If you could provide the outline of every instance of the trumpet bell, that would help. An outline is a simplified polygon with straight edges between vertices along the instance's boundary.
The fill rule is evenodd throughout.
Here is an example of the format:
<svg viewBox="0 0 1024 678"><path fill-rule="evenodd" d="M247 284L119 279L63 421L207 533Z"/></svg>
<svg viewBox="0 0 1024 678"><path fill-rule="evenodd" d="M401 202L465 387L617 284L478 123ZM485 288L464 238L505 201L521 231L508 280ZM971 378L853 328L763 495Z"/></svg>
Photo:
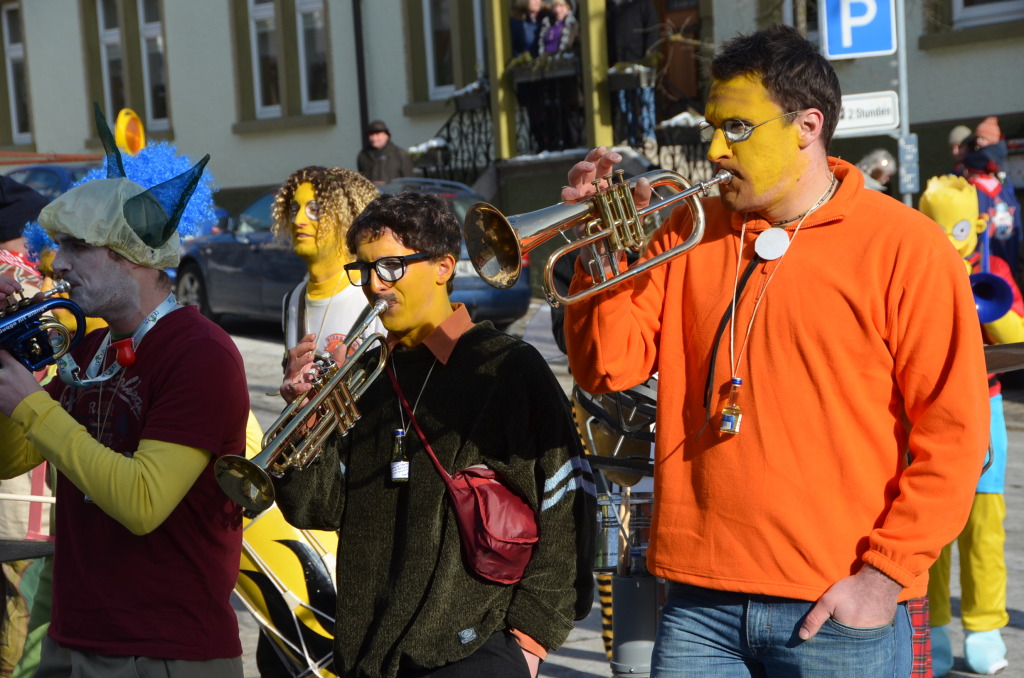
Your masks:
<svg viewBox="0 0 1024 678"><path fill-rule="evenodd" d="M319 458L325 439L332 433L346 434L360 417L356 403L373 381L383 372L389 352L383 334L373 332L340 366L327 354L314 363L313 370L316 374L310 391L287 406L278 418L267 430L263 440L263 450L251 460L232 455L218 459L214 469L216 480L227 496L242 506L251 517L269 508L274 503L275 493L270 475L281 478L288 470L302 470ZM343 348L336 349L344 354L389 307L386 301L378 300L369 312L353 327ZM360 363L361 357L372 347L377 347L376 361L370 372Z"/></svg>
<svg viewBox="0 0 1024 678"><path fill-rule="evenodd" d="M1013 302L1013 293L1008 283L1002 278L995 274L982 272L970 275L970 281L975 300L980 322L984 324L992 322L1002 317L1011 309Z"/></svg>
<svg viewBox="0 0 1024 678"><path fill-rule="evenodd" d="M481 202L473 205L467 213L464 225L465 242L470 259L478 275L490 285L498 289L507 289L513 286L522 272L522 259L520 246L513 227L500 211L490 204ZM479 237L469 238L468 233L476 233Z"/></svg>
<svg viewBox="0 0 1024 678"><path fill-rule="evenodd" d="M522 272L523 255L587 216L591 212L589 203L569 204L558 204L529 213L507 217L491 204L480 202L469 208L463 224L464 238L469 258L480 277L496 289L508 289L515 285Z"/></svg>
<svg viewBox="0 0 1024 678"><path fill-rule="evenodd" d="M215 479L227 496L251 514L257 514L269 508L275 502L275 491L269 474L256 463L241 456L227 455L218 459L214 468Z"/></svg>
<svg viewBox="0 0 1024 678"><path fill-rule="evenodd" d="M464 238L469 257L479 276L496 289L506 289L513 286L522 274L522 256L553 237L562 236L568 242L550 255L545 265L543 280L545 295L552 305L574 303L648 270L684 253L697 244L703 235L704 215L699 196L715 185L729 183L733 175L722 169L708 181L692 185L682 176L667 170L650 171L634 180L626 181L621 170L603 178L608 185L585 200L573 203L561 203L528 213L506 217L488 203L477 203L468 211L463 223ZM646 246L649 235L646 229L644 216L683 200L687 201L694 216L692 233L683 243L623 272L608 274L601 268L596 285L567 297L557 291L553 282L553 270L557 259L587 247L596 259L604 259L612 270L612 255L629 251L640 253ZM637 182L645 177L653 188L669 185L680 192L641 209L636 208L631 192Z"/></svg>

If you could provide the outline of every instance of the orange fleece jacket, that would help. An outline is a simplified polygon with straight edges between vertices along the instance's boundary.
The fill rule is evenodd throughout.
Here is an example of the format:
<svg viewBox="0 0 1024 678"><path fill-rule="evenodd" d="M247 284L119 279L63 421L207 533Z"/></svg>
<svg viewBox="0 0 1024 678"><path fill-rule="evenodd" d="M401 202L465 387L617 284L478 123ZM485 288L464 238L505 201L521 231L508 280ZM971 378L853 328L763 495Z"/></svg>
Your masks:
<svg viewBox="0 0 1024 678"><path fill-rule="evenodd" d="M720 417L730 378L729 328L720 342L712 392L711 420L704 431L703 395L716 329L732 298L743 215L727 211L717 197L704 200L707 230L700 244L679 258L566 309L566 333L571 370L582 388L595 392L623 390L659 372L655 475L655 507L648 563L654 575L707 588L815 600L831 585L869 563L905 586L901 599L925 596L928 567L965 524L988 443L988 393L979 323L963 263L941 229L927 217L889 197L864 188L862 175L846 162L831 158L841 183L834 197L804 222L784 258L758 265L741 296L736 315L735 354L740 352L756 297L762 296L737 373L744 380L738 401L744 415L739 435L719 434ZM645 258L681 243L690 230L690 210L680 205L654 236ZM740 268L752 260L754 240L768 223L749 215ZM578 264L571 291L579 291L590 281Z"/></svg>

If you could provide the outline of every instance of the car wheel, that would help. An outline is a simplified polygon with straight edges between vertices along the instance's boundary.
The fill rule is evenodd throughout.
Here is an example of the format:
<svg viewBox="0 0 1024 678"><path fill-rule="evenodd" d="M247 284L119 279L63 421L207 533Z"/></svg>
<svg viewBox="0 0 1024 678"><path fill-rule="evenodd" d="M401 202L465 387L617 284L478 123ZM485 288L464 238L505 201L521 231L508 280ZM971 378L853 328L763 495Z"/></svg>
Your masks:
<svg viewBox="0 0 1024 678"><path fill-rule="evenodd" d="M209 306L203 277L199 267L194 264L188 264L179 271L176 293L177 300L180 304L197 306L201 314L212 320L216 319Z"/></svg>

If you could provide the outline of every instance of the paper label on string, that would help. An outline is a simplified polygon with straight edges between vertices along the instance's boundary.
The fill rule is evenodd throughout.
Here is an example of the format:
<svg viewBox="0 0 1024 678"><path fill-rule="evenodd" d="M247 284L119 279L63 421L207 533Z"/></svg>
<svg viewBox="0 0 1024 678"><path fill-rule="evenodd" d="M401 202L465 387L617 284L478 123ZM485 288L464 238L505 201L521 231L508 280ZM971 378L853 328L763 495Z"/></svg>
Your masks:
<svg viewBox="0 0 1024 678"><path fill-rule="evenodd" d="M758 235L755 241L755 252L763 259L767 261L775 260L783 256L789 247L790 241L790 237L783 228L772 227Z"/></svg>

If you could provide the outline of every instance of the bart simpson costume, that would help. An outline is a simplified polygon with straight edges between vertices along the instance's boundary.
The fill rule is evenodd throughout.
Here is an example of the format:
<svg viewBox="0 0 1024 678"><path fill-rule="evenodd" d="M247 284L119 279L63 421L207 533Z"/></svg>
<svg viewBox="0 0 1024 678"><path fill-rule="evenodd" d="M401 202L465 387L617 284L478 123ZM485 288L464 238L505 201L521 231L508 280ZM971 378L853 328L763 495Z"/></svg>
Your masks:
<svg viewBox="0 0 1024 678"><path fill-rule="evenodd" d="M1006 513L1004 495L1007 443L1000 382L990 374L990 440L989 457L979 482L967 524L958 538L962 594L961 614L965 635L965 659L971 671L989 676L1007 666L1006 649L999 630L1009 622L1006 606L1007 573L1004 552L1005 532L1003 524ZM968 273L989 273L993 276L984 280L971 276L978 300L984 339L989 345L1024 341L1024 302L1006 261L996 256L988 256L984 242L980 252L975 252L980 234L986 231L986 219L979 216L977 189L962 177L948 175L930 178L918 208L942 226L953 245L963 257ZM952 669L953 657L947 627L951 621L950 586L951 545L947 545L930 571L928 592L931 612L933 671L936 677L945 675ZM1000 302L991 301L982 288L999 288L1004 282L1006 286L999 291Z"/></svg>

